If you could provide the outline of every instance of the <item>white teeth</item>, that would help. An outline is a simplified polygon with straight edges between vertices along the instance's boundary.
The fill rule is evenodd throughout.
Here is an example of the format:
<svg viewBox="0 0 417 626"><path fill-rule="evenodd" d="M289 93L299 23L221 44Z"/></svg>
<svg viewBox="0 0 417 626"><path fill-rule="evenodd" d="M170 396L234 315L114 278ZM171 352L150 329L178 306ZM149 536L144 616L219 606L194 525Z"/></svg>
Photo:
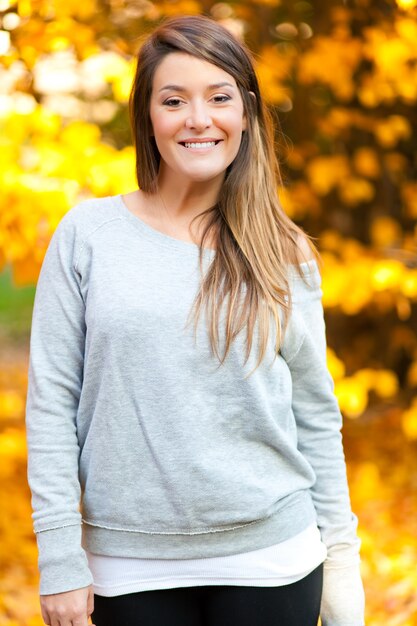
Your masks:
<svg viewBox="0 0 417 626"><path fill-rule="evenodd" d="M216 145L214 141L212 142L206 142L190 143L186 143L184 144L186 148L205 148L212 147Z"/></svg>

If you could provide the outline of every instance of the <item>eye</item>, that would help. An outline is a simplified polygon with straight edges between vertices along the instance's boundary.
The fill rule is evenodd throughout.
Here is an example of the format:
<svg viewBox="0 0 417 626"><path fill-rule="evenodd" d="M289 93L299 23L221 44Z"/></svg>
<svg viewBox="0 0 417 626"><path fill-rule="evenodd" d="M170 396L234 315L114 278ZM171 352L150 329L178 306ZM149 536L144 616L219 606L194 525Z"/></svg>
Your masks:
<svg viewBox="0 0 417 626"><path fill-rule="evenodd" d="M177 106L174 104L180 102L181 101L177 98L172 98L167 100L162 104L169 106Z"/></svg>
<svg viewBox="0 0 417 626"><path fill-rule="evenodd" d="M224 99L220 101L222 102L225 102L231 99L231 97L226 95L217 95L219 96L214 96L214 99L222 98Z"/></svg>
<svg viewBox="0 0 417 626"><path fill-rule="evenodd" d="M176 108L181 101L179 98L170 98L163 102L163 105L170 106ZM217 95L212 98L217 102L222 103L232 99L231 98L231 97L227 95Z"/></svg>

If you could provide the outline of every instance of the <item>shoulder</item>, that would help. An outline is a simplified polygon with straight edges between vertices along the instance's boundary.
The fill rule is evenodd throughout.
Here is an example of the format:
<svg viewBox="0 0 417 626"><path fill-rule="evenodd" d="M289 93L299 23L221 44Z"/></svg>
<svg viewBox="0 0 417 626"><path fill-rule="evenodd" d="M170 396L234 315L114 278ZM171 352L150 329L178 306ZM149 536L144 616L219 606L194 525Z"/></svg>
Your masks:
<svg viewBox="0 0 417 626"><path fill-rule="evenodd" d="M117 196L107 196L100 198L89 198L81 200L75 204L66 212L58 223L54 233L55 237L72 238L81 244L91 235L103 226L121 218L117 203Z"/></svg>
<svg viewBox="0 0 417 626"><path fill-rule="evenodd" d="M69 209L63 218L62 222L74 225L80 231L86 233L109 221L116 219L120 219L120 212L118 211L117 196L107 196L100 198L88 198L80 201Z"/></svg>
<svg viewBox="0 0 417 626"><path fill-rule="evenodd" d="M307 237L304 233L299 233L297 237L297 251L300 262L312 260L316 258L313 253L311 245Z"/></svg>
<svg viewBox="0 0 417 626"><path fill-rule="evenodd" d="M51 251L55 248L59 248L60 254L69 254L73 259L77 259L86 242L100 229L104 226L113 222L121 219L117 204L117 196L108 196L101 198L90 198L82 200L75 204L62 216L52 234L48 247Z"/></svg>

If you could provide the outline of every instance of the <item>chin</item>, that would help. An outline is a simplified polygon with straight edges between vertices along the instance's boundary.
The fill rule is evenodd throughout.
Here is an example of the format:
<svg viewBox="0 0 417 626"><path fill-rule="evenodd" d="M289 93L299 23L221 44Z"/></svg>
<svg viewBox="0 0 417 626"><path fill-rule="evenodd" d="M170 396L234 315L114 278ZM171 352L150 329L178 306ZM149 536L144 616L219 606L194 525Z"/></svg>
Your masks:
<svg viewBox="0 0 417 626"><path fill-rule="evenodd" d="M188 171L190 170L179 172L178 170L178 174L186 177L192 180L199 181L209 180L219 176L225 172L228 166L224 165L219 168L214 168L210 171L207 167L201 169L198 171Z"/></svg>

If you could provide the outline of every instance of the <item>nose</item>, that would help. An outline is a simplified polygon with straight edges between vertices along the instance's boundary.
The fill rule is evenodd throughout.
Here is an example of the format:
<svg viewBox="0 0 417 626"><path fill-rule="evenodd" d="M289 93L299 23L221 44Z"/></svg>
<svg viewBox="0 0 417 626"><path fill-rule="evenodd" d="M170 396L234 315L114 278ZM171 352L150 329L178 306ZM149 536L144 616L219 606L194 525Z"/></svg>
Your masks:
<svg viewBox="0 0 417 626"><path fill-rule="evenodd" d="M186 120L186 124L187 128L203 129L209 127L212 123L211 117L205 104L201 102L196 102L192 104L190 113Z"/></svg>

